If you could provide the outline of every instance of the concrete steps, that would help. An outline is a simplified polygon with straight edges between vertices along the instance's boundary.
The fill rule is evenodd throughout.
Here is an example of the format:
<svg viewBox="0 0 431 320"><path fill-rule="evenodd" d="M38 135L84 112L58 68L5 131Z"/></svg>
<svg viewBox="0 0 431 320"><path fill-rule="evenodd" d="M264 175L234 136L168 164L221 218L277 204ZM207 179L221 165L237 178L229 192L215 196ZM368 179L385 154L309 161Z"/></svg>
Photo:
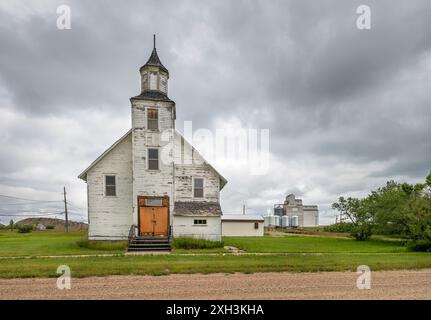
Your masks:
<svg viewBox="0 0 431 320"><path fill-rule="evenodd" d="M171 251L171 243L169 237L157 237L151 236L153 237L137 237L129 239L128 248L128 252L151 251Z"/></svg>

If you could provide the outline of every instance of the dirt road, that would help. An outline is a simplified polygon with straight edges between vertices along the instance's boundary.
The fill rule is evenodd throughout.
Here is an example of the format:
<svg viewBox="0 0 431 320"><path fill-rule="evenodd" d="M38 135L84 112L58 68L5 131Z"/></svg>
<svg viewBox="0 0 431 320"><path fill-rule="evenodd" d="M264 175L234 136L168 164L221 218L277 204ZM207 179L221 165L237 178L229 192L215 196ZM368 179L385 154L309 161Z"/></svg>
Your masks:
<svg viewBox="0 0 431 320"><path fill-rule="evenodd" d="M142 276L121 276L97 277L76 279L72 278L70 290L57 290L56 285L56 278L19 279L0 279L0 299L182 299L186 300L191 299L431 299L431 269L414 271L391 271L373 272L371 280L371 290L359 290L356 286L357 273L351 272L291 273L222 274L196 275Z"/></svg>

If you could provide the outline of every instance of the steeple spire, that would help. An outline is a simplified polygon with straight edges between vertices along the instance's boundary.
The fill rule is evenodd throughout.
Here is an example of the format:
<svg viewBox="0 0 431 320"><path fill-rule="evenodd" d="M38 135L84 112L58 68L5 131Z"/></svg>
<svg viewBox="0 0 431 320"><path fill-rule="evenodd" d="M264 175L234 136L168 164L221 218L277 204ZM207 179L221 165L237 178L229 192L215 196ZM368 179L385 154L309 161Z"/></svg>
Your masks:
<svg viewBox="0 0 431 320"><path fill-rule="evenodd" d="M161 62L156 49L156 36L157 35L153 34L153 49L151 54L148 60L145 65L140 68L142 69L147 66L151 66L158 67L162 70L168 73L168 71L163 65Z"/></svg>
<svg viewBox="0 0 431 320"><path fill-rule="evenodd" d="M168 90L169 71L165 68L161 62L157 53L156 44L156 36L157 35L153 34L153 49L151 54L147 62L140 68L141 82L141 98L143 95L150 96L153 98L157 95L157 99L161 99L165 101L169 100L167 96Z"/></svg>

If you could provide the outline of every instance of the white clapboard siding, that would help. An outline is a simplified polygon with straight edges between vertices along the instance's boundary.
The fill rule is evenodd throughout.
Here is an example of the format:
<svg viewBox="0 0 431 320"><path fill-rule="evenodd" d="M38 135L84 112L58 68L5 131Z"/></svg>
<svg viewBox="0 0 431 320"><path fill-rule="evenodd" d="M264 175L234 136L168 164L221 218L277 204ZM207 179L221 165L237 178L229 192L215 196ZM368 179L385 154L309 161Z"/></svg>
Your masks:
<svg viewBox="0 0 431 320"><path fill-rule="evenodd" d="M197 238L210 240L215 241L221 241L221 220L220 216L207 217L201 216L202 217L180 216L174 216L174 222L173 229L174 237L178 237ZM194 219L203 219L207 220L207 225L194 225Z"/></svg>
<svg viewBox="0 0 431 320"><path fill-rule="evenodd" d="M125 139L118 144L87 172L88 199L89 221L89 227L88 234L90 239L126 239L132 222L132 205L133 201L132 196L132 152L131 135L128 135ZM114 197L105 196L104 183L104 176L107 175L116 175L116 191L117 195Z"/></svg>

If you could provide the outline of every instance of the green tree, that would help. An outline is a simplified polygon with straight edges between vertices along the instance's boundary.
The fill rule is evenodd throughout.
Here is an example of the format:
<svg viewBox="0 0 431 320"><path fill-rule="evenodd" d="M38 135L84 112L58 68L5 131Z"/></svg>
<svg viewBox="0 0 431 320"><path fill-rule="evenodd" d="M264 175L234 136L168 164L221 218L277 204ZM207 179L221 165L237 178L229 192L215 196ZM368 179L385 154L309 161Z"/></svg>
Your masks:
<svg viewBox="0 0 431 320"><path fill-rule="evenodd" d="M332 208L339 211L342 214L348 217L351 222L353 226L351 234L356 240L362 241L368 239L372 235L373 225L373 218L368 209L364 200L360 200L355 198L350 197L346 199L340 196L338 202L332 204Z"/></svg>
<svg viewBox="0 0 431 320"><path fill-rule="evenodd" d="M406 184L400 184L393 181L388 181L385 186L371 192L369 196L364 200L370 213L373 217L375 226L374 230L376 233L387 234L405 234L408 227L402 213L407 203L411 193L413 190L413 186Z"/></svg>
<svg viewBox="0 0 431 320"><path fill-rule="evenodd" d="M375 231L379 233L392 234L394 233L402 235L411 240L413 245L420 243L421 250L431 250L431 172L426 178L424 183L413 184L403 183L396 183L392 181L387 182L386 186L380 188L374 191L364 200L367 204L368 210L374 218Z"/></svg>
<svg viewBox="0 0 431 320"><path fill-rule="evenodd" d="M431 172L426 178L425 183L421 184L417 184L413 186L413 191L410 193L409 198L401 213L402 218L407 225L406 236L415 242L420 241L424 241L429 244L429 248L431 249Z"/></svg>
<svg viewBox="0 0 431 320"><path fill-rule="evenodd" d="M11 219L9 223L9 226L12 231L14 228L14 221Z"/></svg>

